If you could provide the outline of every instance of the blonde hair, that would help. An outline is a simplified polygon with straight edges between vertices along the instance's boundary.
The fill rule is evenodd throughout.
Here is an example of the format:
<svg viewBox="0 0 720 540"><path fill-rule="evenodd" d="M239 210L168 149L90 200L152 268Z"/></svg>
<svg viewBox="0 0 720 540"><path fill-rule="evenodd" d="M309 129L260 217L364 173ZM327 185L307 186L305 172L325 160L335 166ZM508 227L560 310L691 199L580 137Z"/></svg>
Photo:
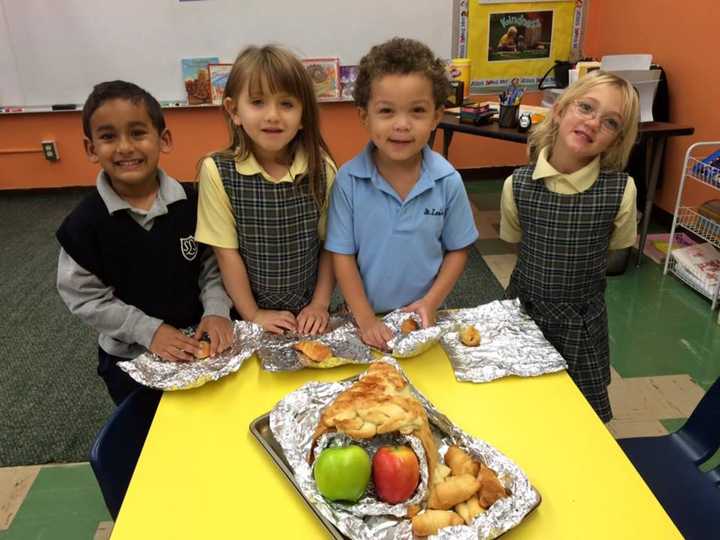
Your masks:
<svg viewBox="0 0 720 540"><path fill-rule="evenodd" d="M546 147L552 148L556 141L559 129L557 118L562 118L571 104L594 88L603 85L610 85L618 89L622 96L622 128L612 143L600 156L600 168L621 171L625 169L633 146L637 137L639 118L639 104L637 94L633 86L626 80L613 74L597 70L591 72L568 87L558 99L552 112L546 116L542 122L532 129L528 138L528 151L530 163L535 163L541 150Z"/></svg>
<svg viewBox="0 0 720 540"><path fill-rule="evenodd" d="M305 68L295 55L283 48L275 45L266 45L262 47L250 46L241 51L237 57L230 72L223 94L223 104L226 98L236 100L247 84L250 93L262 93L264 89L272 93L284 92L298 99L302 105L301 128L288 146L288 156L294 156L297 150L302 148L307 156L311 193L319 207L324 205L326 190L320 179L324 178L325 157L332 159L329 149L321 134L319 124L319 111L313 83ZM244 160L252 153L252 141L243 128L235 124L227 110L223 107L229 134L229 145L224 149L212 154Z"/></svg>

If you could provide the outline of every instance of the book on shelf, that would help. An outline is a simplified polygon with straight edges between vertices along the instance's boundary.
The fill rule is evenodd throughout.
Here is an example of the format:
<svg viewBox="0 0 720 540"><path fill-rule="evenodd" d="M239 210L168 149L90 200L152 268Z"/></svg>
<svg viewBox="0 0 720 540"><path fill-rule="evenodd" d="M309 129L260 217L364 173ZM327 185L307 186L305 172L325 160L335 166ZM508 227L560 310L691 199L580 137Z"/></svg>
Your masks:
<svg viewBox="0 0 720 540"><path fill-rule="evenodd" d="M208 104L212 102L210 78L208 68L208 64L216 64L220 61L218 57L198 57L194 58L183 58L181 61L184 84L187 94L189 105Z"/></svg>
<svg viewBox="0 0 720 540"><path fill-rule="evenodd" d="M715 186L720 187L720 150L716 151L701 160L698 160L692 168L692 175Z"/></svg>
<svg viewBox="0 0 720 540"><path fill-rule="evenodd" d="M301 60L313 83L318 101L336 100L339 96L339 59L336 57L327 57L325 58L307 58Z"/></svg>
<svg viewBox="0 0 720 540"><path fill-rule="evenodd" d="M720 253L711 243L703 243L677 249L672 251L672 256L676 263L675 268L678 273L688 278L709 296L714 293L720 280Z"/></svg>
<svg viewBox="0 0 720 540"><path fill-rule="evenodd" d="M216 105L221 105L224 92L233 64L212 64L208 64L208 71L211 88L211 102Z"/></svg>
<svg viewBox="0 0 720 540"><path fill-rule="evenodd" d="M339 70L339 94L341 99L352 100L356 81L360 67L356 65L340 65Z"/></svg>
<svg viewBox="0 0 720 540"><path fill-rule="evenodd" d="M662 233L658 234L651 234L647 235L646 241L644 249L644 254L656 263L660 264L665 262L668 252L671 234L667 233ZM672 240L672 251L697 244L691 237L684 233L680 233L676 232ZM639 242L639 236L636 245L637 249Z"/></svg>

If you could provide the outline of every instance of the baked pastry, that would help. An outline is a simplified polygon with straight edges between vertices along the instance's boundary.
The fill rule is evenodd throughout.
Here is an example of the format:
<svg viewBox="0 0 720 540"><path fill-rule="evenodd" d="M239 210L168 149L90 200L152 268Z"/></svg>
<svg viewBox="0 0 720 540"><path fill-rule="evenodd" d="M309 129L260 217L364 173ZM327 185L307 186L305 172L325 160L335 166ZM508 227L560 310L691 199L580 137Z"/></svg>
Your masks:
<svg viewBox="0 0 720 540"><path fill-rule="evenodd" d="M493 505L498 499L506 497L508 495L507 491L498 478L495 472L481 463L477 479L481 483L481 487L478 493L478 501L481 506L486 509Z"/></svg>
<svg viewBox="0 0 720 540"><path fill-rule="evenodd" d="M412 520L412 531L417 536L428 536L434 534L441 528L456 525L460 525L464 523L464 519L453 511L435 510L426 510L426 511L413 517Z"/></svg>
<svg viewBox="0 0 720 540"><path fill-rule="evenodd" d="M195 359L203 359L207 358L210 354L210 342L202 339L199 343L200 349L195 354Z"/></svg>
<svg viewBox="0 0 720 540"><path fill-rule="evenodd" d="M450 469L454 476L458 476L464 474L469 474L476 477L480 468L479 462L473 460L469 454L457 446L450 446L445 455L445 463Z"/></svg>
<svg viewBox="0 0 720 540"><path fill-rule="evenodd" d="M355 439L368 439L381 434L396 432L407 435L414 435L422 442L425 451L431 483L433 472L439 463L439 454L431 431L426 413L422 405L411 393L408 384L399 372L389 364L384 362L373 362L361 378L341 394L322 412L319 423L313 435L313 444L322 434L335 431L345 433ZM312 462L312 448L308 459Z"/></svg>
<svg viewBox="0 0 720 540"><path fill-rule="evenodd" d="M428 500L428 508L435 509L447 510L462 502L466 501L476 493L481 488L481 482L475 477L469 474L463 474L458 476L450 476L442 482L434 484L430 491L430 496Z"/></svg>
<svg viewBox="0 0 720 540"><path fill-rule="evenodd" d="M474 325L467 325L460 330L459 335L460 340L463 345L471 347L475 347L479 345L481 341L480 333Z"/></svg>
<svg viewBox="0 0 720 540"><path fill-rule="evenodd" d="M484 512L484 509L479 504L477 496L474 495L466 501L455 506L455 512L462 517L466 525L470 525L476 516Z"/></svg>
<svg viewBox="0 0 720 540"><path fill-rule="evenodd" d="M308 365L319 364L331 358L333 355L332 351L330 347L318 341L301 341L293 345L293 348L298 352L298 356L302 364L308 366Z"/></svg>
<svg viewBox="0 0 720 540"><path fill-rule="evenodd" d="M408 334L411 332L419 329L419 325L415 319L411 317L409 317L402 321L400 326L400 330L402 334Z"/></svg>

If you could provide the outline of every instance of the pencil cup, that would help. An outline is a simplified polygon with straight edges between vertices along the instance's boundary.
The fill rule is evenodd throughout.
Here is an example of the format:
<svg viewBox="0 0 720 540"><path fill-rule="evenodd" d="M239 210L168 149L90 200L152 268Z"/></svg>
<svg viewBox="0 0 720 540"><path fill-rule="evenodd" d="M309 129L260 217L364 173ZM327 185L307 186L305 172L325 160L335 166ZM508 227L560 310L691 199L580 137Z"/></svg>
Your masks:
<svg viewBox="0 0 720 540"><path fill-rule="evenodd" d="M500 105L498 123L500 127L507 128L516 128L518 124L518 119L519 105Z"/></svg>

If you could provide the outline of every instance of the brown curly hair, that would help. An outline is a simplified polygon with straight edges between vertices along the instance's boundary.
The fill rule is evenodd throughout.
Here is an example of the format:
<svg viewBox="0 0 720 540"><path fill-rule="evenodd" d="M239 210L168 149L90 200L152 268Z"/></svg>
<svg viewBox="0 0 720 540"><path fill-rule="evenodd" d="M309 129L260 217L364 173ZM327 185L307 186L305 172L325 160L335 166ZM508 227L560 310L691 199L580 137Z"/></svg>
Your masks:
<svg viewBox="0 0 720 540"><path fill-rule="evenodd" d="M358 74L353 94L354 100L357 106L366 109L370 98L372 81L389 74L404 74L419 73L427 77L432 84L434 102L436 109L441 108L444 104L450 90L448 78L444 62L435 56L429 47L417 40L396 37L379 45L373 46L369 52L360 61Z"/></svg>

